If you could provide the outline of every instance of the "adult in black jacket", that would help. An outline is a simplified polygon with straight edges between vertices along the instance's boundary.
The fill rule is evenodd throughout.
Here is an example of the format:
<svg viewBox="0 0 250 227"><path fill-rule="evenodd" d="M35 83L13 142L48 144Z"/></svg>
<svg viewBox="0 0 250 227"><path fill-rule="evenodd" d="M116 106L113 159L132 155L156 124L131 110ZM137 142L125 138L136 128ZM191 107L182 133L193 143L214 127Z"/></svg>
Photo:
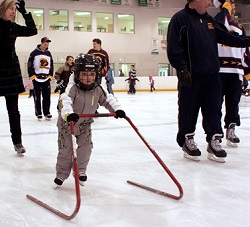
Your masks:
<svg viewBox="0 0 250 227"><path fill-rule="evenodd" d="M202 124L206 134L208 158L222 163L227 154L222 148L220 144L223 133L221 125L221 83L218 74L220 68L217 43L221 43L228 46L245 47L250 45L250 37L244 37L229 33L224 26L218 23L206 12L206 8L212 6L211 0L188 0L185 8L174 15L169 25L167 39L167 52L170 63L177 70L178 82L178 89L179 93L178 100L179 109L178 122L179 130L177 136L177 142L184 152L184 157L198 161L201 153L194 141L194 135L198 116L200 108L203 117Z"/></svg>
<svg viewBox="0 0 250 227"><path fill-rule="evenodd" d="M15 150L20 154L25 153L25 149L22 144L21 133L20 118L20 114L18 108L18 95L25 91L23 83L19 61L15 49L15 42L17 37L33 36L37 34L37 30L33 19L30 13L27 13L25 9L25 4L23 0L19 0L15 5L15 1L11 0L5 0L0 2L0 96L4 96L6 100L6 105L9 117L10 129L11 135ZM16 8L22 14L26 24L26 26L21 26L15 23L14 21L16 13Z"/></svg>

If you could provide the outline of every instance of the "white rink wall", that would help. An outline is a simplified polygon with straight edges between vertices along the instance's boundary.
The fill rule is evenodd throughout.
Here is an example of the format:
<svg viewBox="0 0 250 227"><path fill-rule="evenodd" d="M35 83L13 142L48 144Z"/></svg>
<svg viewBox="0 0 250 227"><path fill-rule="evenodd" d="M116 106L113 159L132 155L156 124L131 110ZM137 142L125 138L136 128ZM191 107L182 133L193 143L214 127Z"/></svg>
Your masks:
<svg viewBox="0 0 250 227"><path fill-rule="evenodd" d="M157 91L166 91L177 90L177 78L176 76L172 76L162 77L156 76L154 77L153 77L155 81L155 87ZM115 77L115 84L112 86L114 91L128 91L129 85L127 81L124 80L128 78L129 77ZM136 81L136 85L135 87L137 91L149 91L150 87L149 82L149 78L147 77L137 77L140 81L141 82ZM52 87L51 91L53 92L55 88L56 84L55 80L53 79L51 83L51 87ZM106 90L105 80L103 77L102 81L102 85ZM24 78L24 85L27 85L29 79L28 78Z"/></svg>

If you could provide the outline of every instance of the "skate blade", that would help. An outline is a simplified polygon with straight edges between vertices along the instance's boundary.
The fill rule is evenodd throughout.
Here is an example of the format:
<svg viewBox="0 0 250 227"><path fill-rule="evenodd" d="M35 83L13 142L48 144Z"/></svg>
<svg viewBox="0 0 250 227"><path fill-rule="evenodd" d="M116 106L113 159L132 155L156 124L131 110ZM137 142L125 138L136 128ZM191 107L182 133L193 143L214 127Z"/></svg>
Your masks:
<svg viewBox="0 0 250 227"><path fill-rule="evenodd" d="M184 151L183 157L190 160L198 162L199 160L200 162L199 156L191 156L185 152Z"/></svg>
<svg viewBox="0 0 250 227"><path fill-rule="evenodd" d="M62 185L59 185L55 184L54 186L54 190L61 188Z"/></svg>
<svg viewBox="0 0 250 227"><path fill-rule="evenodd" d="M225 159L221 157L217 157L214 155L210 153L209 152L207 157L209 160L221 163L225 163Z"/></svg>
<svg viewBox="0 0 250 227"><path fill-rule="evenodd" d="M226 144L231 147L238 147L238 144L237 143L233 143L229 140L228 139Z"/></svg>
<svg viewBox="0 0 250 227"><path fill-rule="evenodd" d="M84 182L79 180L79 184L82 186L84 186Z"/></svg>

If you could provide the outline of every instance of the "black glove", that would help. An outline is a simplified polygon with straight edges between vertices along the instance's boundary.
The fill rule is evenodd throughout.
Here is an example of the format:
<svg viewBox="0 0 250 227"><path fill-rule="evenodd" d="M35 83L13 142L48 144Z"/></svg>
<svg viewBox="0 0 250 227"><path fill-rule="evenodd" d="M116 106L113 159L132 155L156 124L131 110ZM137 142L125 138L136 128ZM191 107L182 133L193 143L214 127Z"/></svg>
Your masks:
<svg viewBox="0 0 250 227"><path fill-rule="evenodd" d="M24 0L17 0L16 5L17 10L22 14L23 14L27 13L25 8L25 4Z"/></svg>
<svg viewBox="0 0 250 227"><path fill-rule="evenodd" d="M57 85L54 91L56 93L60 90L66 87L66 82L65 84L64 80L59 80L61 81L57 82Z"/></svg>
<svg viewBox="0 0 250 227"><path fill-rule="evenodd" d="M180 86L183 87L191 87L192 83L192 80L190 72L188 71L186 66L183 66L178 72L177 74Z"/></svg>
<svg viewBox="0 0 250 227"><path fill-rule="evenodd" d="M76 123L79 119L79 115L75 113L72 113L67 116L67 121L70 122L72 121Z"/></svg>
<svg viewBox="0 0 250 227"><path fill-rule="evenodd" d="M116 116L115 118L124 118L126 115L124 111L122 110L117 110L116 112L115 110Z"/></svg>

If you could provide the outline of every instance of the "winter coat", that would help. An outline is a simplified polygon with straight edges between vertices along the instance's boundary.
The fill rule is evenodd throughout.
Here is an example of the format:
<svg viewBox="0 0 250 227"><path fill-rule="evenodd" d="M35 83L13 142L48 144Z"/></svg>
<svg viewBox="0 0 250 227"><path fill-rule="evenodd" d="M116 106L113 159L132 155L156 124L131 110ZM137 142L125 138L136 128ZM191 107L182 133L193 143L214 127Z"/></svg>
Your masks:
<svg viewBox="0 0 250 227"><path fill-rule="evenodd" d="M64 120L66 121L68 115L72 113L81 114L93 114L97 111L98 105L105 107L110 112L114 112L122 109L120 104L116 100L113 95L106 93L101 86L97 84L92 90L88 90L86 91L79 88L77 84L71 82L74 77L74 72L70 78L68 85L65 92L60 96L59 103L59 112L61 116L58 117L57 125L60 126ZM81 130L80 126L85 122L89 122L90 125L93 121L93 118L80 118L75 125L74 130L74 135L80 135L80 130Z"/></svg>
<svg viewBox="0 0 250 227"><path fill-rule="evenodd" d="M106 75L106 80L107 84L111 84L110 85L114 84L114 80L113 73L111 68L110 67Z"/></svg>
<svg viewBox="0 0 250 227"><path fill-rule="evenodd" d="M167 48L167 52L170 63L175 69L180 70L183 66L187 66L193 76L201 76L218 73L220 68L217 43L225 44L225 45L237 47L245 47L250 45L250 37L242 37L228 32L224 26L216 21L207 13L201 15L194 9L189 8L189 4L186 4L185 8L174 15L171 20L168 28L167 41L168 43Z"/></svg>
<svg viewBox="0 0 250 227"><path fill-rule="evenodd" d="M6 21L0 18L0 96L16 95L25 91L22 78L19 60L15 50L15 42L17 37L25 37L32 36L37 34L37 29L35 25L34 21L30 13L23 15L26 25L27 26L22 26L10 21Z"/></svg>

